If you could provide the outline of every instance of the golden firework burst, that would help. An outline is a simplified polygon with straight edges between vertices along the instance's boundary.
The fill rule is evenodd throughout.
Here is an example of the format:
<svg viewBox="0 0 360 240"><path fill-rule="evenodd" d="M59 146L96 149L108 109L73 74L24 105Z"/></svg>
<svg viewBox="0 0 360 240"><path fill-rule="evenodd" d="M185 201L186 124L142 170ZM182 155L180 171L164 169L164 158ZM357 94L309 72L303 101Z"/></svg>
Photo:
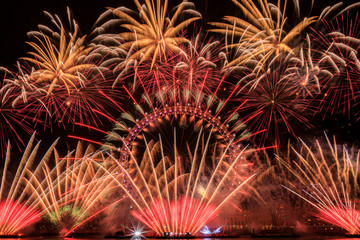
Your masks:
<svg viewBox="0 0 360 240"><path fill-rule="evenodd" d="M65 87L69 94L71 89L76 89L87 80L84 76L84 72L96 67L94 64L83 62L84 58L94 48L85 46L84 43L86 36L79 37L77 25L75 26L75 30L68 34L66 32L61 22L59 22L58 27L61 34L57 33L53 36L57 36L55 41L41 31L33 33L34 37L36 41L32 41L26 42L32 47L34 51L28 53L33 57L24 57L23 59L35 65L34 70L29 77L30 81L36 84L43 84L49 94L58 87Z"/></svg>
<svg viewBox="0 0 360 240"><path fill-rule="evenodd" d="M162 57L166 60L166 51L170 50L174 52L180 52L179 44L190 41L179 33L191 23L201 18L201 14L190 8L194 5L184 0L177 6L175 13L174 13L171 18L167 18L168 0L156 0L146 0L145 4L141 5L138 0L134 0L139 12L140 21L138 21L129 15L130 10L126 8L110 8L111 11L121 19L126 22L120 26L130 31L120 33L119 36L124 39L125 42L119 47L128 51L128 55L124 63L134 60L139 60L142 62L151 56L152 58L151 68L152 68L156 60ZM185 10L197 16L192 17L183 21L179 20L180 16Z"/></svg>
<svg viewBox="0 0 360 240"><path fill-rule="evenodd" d="M239 42L226 45L230 48L240 48L244 49L243 54L228 63L226 67L242 65L255 57L262 57L261 64L275 54L278 55L281 53L293 53L293 49L290 44L307 26L316 21L316 17L305 18L288 32L284 31L284 27L287 22L287 18L285 16L287 4L287 0L285 0L282 6L279 0L276 6L270 5L267 0L257 0L259 7L252 0L232 0L235 5L239 8L247 20L242 19L234 16L225 16L223 19L229 23L212 22L209 24L217 28L210 31L240 38Z"/></svg>

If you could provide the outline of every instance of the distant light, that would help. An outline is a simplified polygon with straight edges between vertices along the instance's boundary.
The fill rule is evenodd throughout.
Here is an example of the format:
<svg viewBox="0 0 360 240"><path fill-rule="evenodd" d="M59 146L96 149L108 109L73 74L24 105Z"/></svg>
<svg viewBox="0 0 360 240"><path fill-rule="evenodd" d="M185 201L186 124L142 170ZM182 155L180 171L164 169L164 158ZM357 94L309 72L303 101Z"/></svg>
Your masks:
<svg viewBox="0 0 360 240"><path fill-rule="evenodd" d="M206 224L203 228L203 229L200 230L201 233L205 235L207 235L211 234L211 232L207 225Z"/></svg>
<svg viewBox="0 0 360 240"><path fill-rule="evenodd" d="M211 233L216 234L217 234L221 232L221 230L222 226L219 227Z"/></svg>
<svg viewBox="0 0 360 240"><path fill-rule="evenodd" d="M142 232L140 231L135 231L134 234L135 237L140 237L142 234Z"/></svg>

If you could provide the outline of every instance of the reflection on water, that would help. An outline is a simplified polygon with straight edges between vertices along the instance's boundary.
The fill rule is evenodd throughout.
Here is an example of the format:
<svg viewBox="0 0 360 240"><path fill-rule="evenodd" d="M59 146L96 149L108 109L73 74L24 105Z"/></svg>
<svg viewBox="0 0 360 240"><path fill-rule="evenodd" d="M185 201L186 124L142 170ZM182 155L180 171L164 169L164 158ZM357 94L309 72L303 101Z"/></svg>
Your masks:
<svg viewBox="0 0 360 240"><path fill-rule="evenodd" d="M306 236L308 237L290 238L253 238L249 237L241 238L228 238L230 239L223 238L219 239L215 238L204 238L204 240L231 240L229 239L238 240L256 240L254 239L262 240L266 240L264 239L271 240L323 240L343 240L356 239L360 239L358 238L346 238L331 236Z"/></svg>
<svg viewBox="0 0 360 240"><path fill-rule="evenodd" d="M254 239L263 240L314 240L341 240L360 239L360 238L348 238L332 236L306 236L308 237L292 238L253 238L249 237L239 238L200 238L197 240L256 240ZM80 238L70 238L50 237L31 237L29 238L16 238L18 239L12 238L3 238L1 239L16 240L102 240L105 238L101 237ZM146 240L154 240L156 239L146 238ZM182 239L178 239L176 240L180 240Z"/></svg>

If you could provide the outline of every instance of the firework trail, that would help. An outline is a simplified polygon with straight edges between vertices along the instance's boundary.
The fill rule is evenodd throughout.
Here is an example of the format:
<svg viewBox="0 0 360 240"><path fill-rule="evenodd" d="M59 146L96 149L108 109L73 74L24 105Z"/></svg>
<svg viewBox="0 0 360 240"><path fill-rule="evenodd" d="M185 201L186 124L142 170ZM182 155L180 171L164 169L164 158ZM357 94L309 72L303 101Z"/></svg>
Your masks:
<svg viewBox="0 0 360 240"><path fill-rule="evenodd" d="M49 160L52 151L57 141L51 146L38 165L34 167L33 166L40 143L39 143L33 148L35 133L34 133L28 143L22 156L20 163L12 180L9 179L8 174L8 169L10 161L10 146L8 143L8 147L3 170L0 188L0 235L7 234L14 234L38 221L41 213L37 203L38 203L37 199L31 199L27 198L29 191L25 178L27 172L34 168L36 170Z"/></svg>
<svg viewBox="0 0 360 240"><path fill-rule="evenodd" d="M37 222L40 218L40 213L38 210L29 208L15 201L7 200L3 200L5 201L0 202L0 235L12 235L29 226Z"/></svg>
<svg viewBox="0 0 360 240"><path fill-rule="evenodd" d="M93 47L85 47L84 42L86 36L80 37L78 36L79 28L75 21L70 21L71 27L73 29L67 32L62 22L60 21L58 16L53 17L49 13L45 12L56 26L59 32L54 32L48 28L44 28L49 31L49 36L55 36L54 40L43 33L43 26L39 26L39 31L31 32L28 35L37 41L33 41L27 42L33 49L34 52L28 52L33 57L24 57L23 60L30 62L36 68L29 76L29 81L40 85L45 88L47 95L51 94L54 90L60 86L65 88L70 95L71 89L77 89L79 85L83 84L87 78L83 78L81 73L97 66L92 63L87 63L83 61L91 51ZM68 14L70 19L70 11L68 8Z"/></svg>
<svg viewBox="0 0 360 240"><path fill-rule="evenodd" d="M1 157L5 157L6 149L8 148L7 141L10 138L15 145L20 151L21 147L25 145L23 139L22 134L26 133L30 135L35 131L32 128L32 123L39 123L40 121L29 116L25 109L25 104L18 104L14 106L13 104L15 100L18 96L20 89L8 86L10 85L6 83L0 90L0 152Z"/></svg>
<svg viewBox="0 0 360 240"><path fill-rule="evenodd" d="M97 153L93 147L88 146L83 154L82 144L79 143L76 150L68 154L65 158L59 159L55 151L55 167L51 169L47 164L42 169L42 174L38 173L29 173L28 184L32 191L32 195L28 199L34 199L41 208L45 219L49 221L57 227L61 236L67 236L82 225L111 206L122 200L122 199L111 203L107 202L104 197L111 190L111 179L107 178L104 171L100 168L97 168L93 161L105 162L105 158L101 152Z"/></svg>
<svg viewBox="0 0 360 240"><path fill-rule="evenodd" d="M340 147L336 144L335 137L333 145L326 136L328 147L324 149L318 141L316 141L316 149L312 149L304 143L300 151L298 151L293 148L297 161L284 160L279 157L277 159L295 178L298 184L289 182L284 187L304 200L309 203L319 211L314 215L320 218L320 219L345 229L351 234L359 234L359 225L358 212L351 200L359 199L359 165L360 167L359 154L356 152L350 151L344 146ZM293 189L300 186L302 192L294 190Z"/></svg>

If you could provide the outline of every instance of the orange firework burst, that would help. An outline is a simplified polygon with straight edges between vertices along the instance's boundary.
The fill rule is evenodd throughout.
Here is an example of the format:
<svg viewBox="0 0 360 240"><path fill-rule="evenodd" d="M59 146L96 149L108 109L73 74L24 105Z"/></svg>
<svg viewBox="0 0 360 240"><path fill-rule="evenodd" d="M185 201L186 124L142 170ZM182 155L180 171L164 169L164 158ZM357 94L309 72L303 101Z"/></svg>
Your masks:
<svg viewBox="0 0 360 240"><path fill-rule="evenodd" d="M183 21L179 21L181 15L187 8L190 13L200 16L199 12L189 9L193 8L193 4L183 0L177 7L175 12L169 20L167 20L168 6L168 0L147 0L143 6L138 0L134 0L135 4L136 4L141 21L137 21L128 13L132 10L122 7L116 9L112 8L110 10L121 19L126 22L120 26L130 31L121 33L118 35L126 41L119 47L128 51L128 55L126 59L122 64L124 66L129 62L133 60L139 60L142 62L151 56L152 60L151 69L158 58L166 60L168 55L167 51L174 52L180 52L179 44L190 41L179 34L191 23L201 18L202 17L193 17Z"/></svg>
<svg viewBox="0 0 360 240"><path fill-rule="evenodd" d="M34 51L29 53L33 57L24 57L21 61L17 63L17 72L8 77L5 81L8 87L4 91L8 89L13 88L18 91L17 95L12 98L12 105L17 107L22 106L35 121L41 119L52 127L53 122L66 127L76 121L85 122L96 125L100 122L99 118L93 114L93 109L104 112L111 106L109 94L117 92L111 90L111 84L108 80L110 71L101 65L104 56L100 54L94 44L86 44L87 36L79 36L79 27L71 17L69 9L68 12L70 22L69 31L57 15L53 16L46 12L46 15L50 17L52 22L56 26L56 30L52 30L49 26L39 25L39 30L28 33L34 41L27 43L32 47Z"/></svg>
<svg viewBox="0 0 360 240"><path fill-rule="evenodd" d="M70 32L66 31L62 23L57 16L53 17L49 14L47 14L55 24L60 32L56 34L52 32L56 39L53 39L43 33L42 29L38 32L30 32L29 35L34 37L36 41L26 42L33 48L34 52L29 52L29 54L33 56L33 58L27 57L21 58L33 64L34 69L29 76L29 81L40 86L45 89L48 95L60 86L65 88L70 95L72 89L77 89L88 80L84 77L84 73L97 66L91 63L86 63L85 58L93 48L85 46L84 43L86 36L80 37L78 35L79 30L77 25L74 21L74 30ZM69 17L70 15L69 9L68 11Z"/></svg>
<svg viewBox="0 0 360 240"><path fill-rule="evenodd" d="M258 56L263 56L261 64L274 56L284 53L293 53L294 51L291 44L305 28L315 21L316 17L305 18L302 22L299 23L289 31L285 32L284 25L285 27L287 19L285 15L287 4L287 0L281 6L281 1L278 1L278 5L276 7L269 4L267 0L258 0L258 4L260 8L251 0L241 0L240 2L236 0L232 0L235 5L243 12L248 21L232 16L225 16L224 20L230 23L209 23L218 28L210 30L213 32L239 37L240 39L239 43L234 43L227 46L230 48L241 48L248 49L245 53L238 57L228 63L227 67L241 65Z"/></svg>

